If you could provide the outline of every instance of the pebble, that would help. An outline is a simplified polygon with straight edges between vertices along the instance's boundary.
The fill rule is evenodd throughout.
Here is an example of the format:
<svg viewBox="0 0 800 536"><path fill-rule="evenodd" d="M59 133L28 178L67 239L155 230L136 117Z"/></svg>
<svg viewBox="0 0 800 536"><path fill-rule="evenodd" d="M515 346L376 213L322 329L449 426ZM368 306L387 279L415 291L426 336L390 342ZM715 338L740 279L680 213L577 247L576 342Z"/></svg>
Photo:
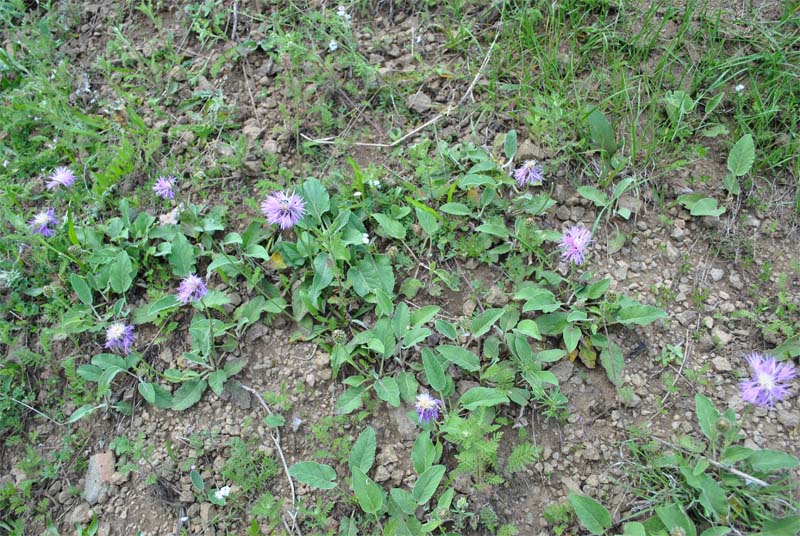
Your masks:
<svg viewBox="0 0 800 536"><path fill-rule="evenodd" d="M96 504L102 494L107 496L108 488L108 483L111 482L115 467L115 457L113 451L107 451L93 455L90 459L85 479L84 496L89 504Z"/></svg>
<svg viewBox="0 0 800 536"><path fill-rule="evenodd" d="M723 269L716 268L712 269L711 269L709 273L711 277L714 282L717 282L721 280L725 273Z"/></svg>
<svg viewBox="0 0 800 536"><path fill-rule="evenodd" d="M732 366L728 358L722 356L718 356L712 359L712 364L717 372L728 372L733 370Z"/></svg>

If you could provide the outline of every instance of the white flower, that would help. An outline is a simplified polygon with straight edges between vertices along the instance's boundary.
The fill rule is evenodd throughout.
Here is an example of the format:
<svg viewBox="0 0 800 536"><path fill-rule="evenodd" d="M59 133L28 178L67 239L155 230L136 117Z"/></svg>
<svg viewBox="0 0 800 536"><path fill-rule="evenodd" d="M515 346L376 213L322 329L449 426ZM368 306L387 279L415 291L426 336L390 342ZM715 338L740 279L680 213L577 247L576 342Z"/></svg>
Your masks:
<svg viewBox="0 0 800 536"><path fill-rule="evenodd" d="M337 15L343 19L349 25L352 19L351 15L347 14L346 7L340 4L337 8Z"/></svg>
<svg viewBox="0 0 800 536"><path fill-rule="evenodd" d="M160 225L178 225L178 217L179 207L176 207L167 213L159 215L159 221Z"/></svg>
<svg viewBox="0 0 800 536"><path fill-rule="evenodd" d="M328 47L329 51L332 52L336 51L338 48L338 44L336 40L333 39L329 42Z"/></svg>
<svg viewBox="0 0 800 536"><path fill-rule="evenodd" d="M745 88L746 87L742 84L739 84L734 88L737 93L741 93Z"/></svg>
<svg viewBox="0 0 800 536"><path fill-rule="evenodd" d="M292 430L296 432L304 421L298 417L294 417L292 423Z"/></svg>
<svg viewBox="0 0 800 536"><path fill-rule="evenodd" d="M231 490L230 486L225 485L214 493L214 496L216 500L220 501L229 496Z"/></svg>
<svg viewBox="0 0 800 536"><path fill-rule="evenodd" d="M363 194L359 191L355 191L354 193L353 191L353 196L355 197L359 197Z"/></svg>
<svg viewBox="0 0 800 536"><path fill-rule="evenodd" d="M367 233L363 233L362 236L362 242L364 245L368 245L370 241L370 238L368 234Z"/></svg>

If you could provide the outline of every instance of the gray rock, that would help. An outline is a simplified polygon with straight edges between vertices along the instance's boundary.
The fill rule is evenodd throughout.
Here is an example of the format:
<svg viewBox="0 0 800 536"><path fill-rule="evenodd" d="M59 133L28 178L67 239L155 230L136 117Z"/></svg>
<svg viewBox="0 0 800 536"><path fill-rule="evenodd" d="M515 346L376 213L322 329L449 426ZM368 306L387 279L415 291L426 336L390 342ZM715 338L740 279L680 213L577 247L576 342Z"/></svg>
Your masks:
<svg viewBox="0 0 800 536"><path fill-rule="evenodd" d="M777 413L777 418L778 422L790 429L794 429L800 426L800 412L794 411L790 408L780 408Z"/></svg>
<svg viewBox="0 0 800 536"><path fill-rule="evenodd" d="M728 372L733 370L732 366L728 358L722 356L718 356L712 359L712 364L717 372Z"/></svg>
<svg viewBox="0 0 800 536"><path fill-rule="evenodd" d="M711 333L712 339L716 342L721 346L725 346L729 344L733 338L733 335L723 330L719 327L715 327Z"/></svg>
<svg viewBox="0 0 800 536"><path fill-rule="evenodd" d="M112 450L94 455L90 458L85 480L84 495L89 504L96 504L103 493L107 496L109 484L115 469L115 458Z"/></svg>
<svg viewBox="0 0 800 536"><path fill-rule="evenodd" d="M73 509L67 517L67 523L72 526L78 524L82 525L90 522L94 515L94 513L89 504L81 502Z"/></svg>
<svg viewBox="0 0 800 536"><path fill-rule="evenodd" d="M543 150L537 145L532 142L528 139L524 139L519 144L515 158L515 160L521 163L528 160L542 160L545 155Z"/></svg>
<svg viewBox="0 0 800 536"><path fill-rule="evenodd" d="M714 282L717 282L721 280L725 273L723 269L715 268L710 270L709 274Z"/></svg>
<svg viewBox="0 0 800 536"><path fill-rule="evenodd" d="M639 199L633 196L629 195L624 195L619 198L618 205L619 209L628 209L631 213L635 214L642 208L643 202Z"/></svg>
<svg viewBox="0 0 800 536"><path fill-rule="evenodd" d="M408 99L407 104L410 109L418 113L423 113L429 110L432 106L432 102L430 98L424 93L420 91L412 95Z"/></svg>
<svg viewBox="0 0 800 536"><path fill-rule="evenodd" d="M558 379L560 384L566 383L570 377L574 369L574 364L570 360L566 359L562 359L550 368L549 371L553 373Z"/></svg>
<svg viewBox="0 0 800 536"><path fill-rule="evenodd" d="M673 263L677 261L680 257L679 251L669 242L666 247L666 254L669 261Z"/></svg>

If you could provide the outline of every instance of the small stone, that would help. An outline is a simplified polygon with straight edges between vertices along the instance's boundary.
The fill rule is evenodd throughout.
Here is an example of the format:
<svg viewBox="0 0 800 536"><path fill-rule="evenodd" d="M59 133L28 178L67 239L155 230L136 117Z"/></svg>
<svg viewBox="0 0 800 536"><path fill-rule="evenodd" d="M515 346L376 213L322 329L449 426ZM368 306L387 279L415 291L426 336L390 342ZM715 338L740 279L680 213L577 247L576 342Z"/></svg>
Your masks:
<svg viewBox="0 0 800 536"><path fill-rule="evenodd" d="M734 336L718 327L715 327L711 333L712 339L716 342L721 346L726 346L730 343Z"/></svg>
<svg viewBox="0 0 800 536"><path fill-rule="evenodd" d="M84 524L90 522L94 515L94 513L87 502L81 502L73 509L67 517L67 523L73 526L77 524L83 525Z"/></svg>
<svg viewBox="0 0 800 536"><path fill-rule="evenodd" d="M732 366L728 358L722 356L718 356L712 359L712 364L717 372L728 372L733 370Z"/></svg>
<svg viewBox="0 0 800 536"><path fill-rule="evenodd" d="M623 281L627 279L629 267L624 261L617 261L617 266L612 274L614 278L618 281Z"/></svg>
<svg viewBox="0 0 800 536"><path fill-rule="evenodd" d="M257 322L252 325L245 335L245 341L247 344L251 344L265 336L269 333L270 329L261 322Z"/></svg>
<svg viewBox="0 0 800 536"><path fill-rule="evenodd" d="M424 93L420 91L412 95L408 99L407 104L410 109L420 114L425 112L429 110L432 106L432 102L430 98Z"/></svg>
<svg viewBox="0 0 800 536"><path fill-rule="evenodd" d="M721 280L725 273L723 269L715 268L710 270L709 274L714 282L717 282Z"/></svg>
<svg viewBox="0 0 800 536"><path fill-rule="evenodd" d="M375 482L385 482L391 478L391 474L388 470L385 465L381 465L376 468L374 478Z"/></svg>
<svg viewBox="0 0 800 536"><path fill-rule="evenodd" d="M462 311L463 315L467 317L471 316L475 309L477 305L475 301L467 299L463 302L462 307Z"/></svg>
<svg viewBox="0 0 800 536"><path fill-rule="evenodd" d="M714 319L709 316L705 316L703 320L703 324L706 328L707 329L712 329L714 326Z"/></svg>
<svg viewBox="0 0 800 536"><path fill-rule="evenodd" d="M641 200L633 196L629 195L624 195L619 198L618 205L619 209L628 209L632 214L636 214L641 208L643 204Z"/></svg>
<svg viewBox="0 0 800 536"><path fill-rule="evenodd" d="M673 263L679 259L680 255L679 251L670 243L666 247L666 254L669 261Z"/></svg>
<svg viewBox="0 0 800 536"><path fill-rule="evenodd" d="M242 129L242 133L246 138L249 142L253 142L260 138L264 132L265 128L257 124L253 120L246 122Z"/></svg>
<svg viewBox="0 0 800 536"><path fill-rule="evenodd" d="M558 380L560 384L565 384L570 377L574 369L574 364L569 360L563 359L551 367L549 371L555 375Z"/></svg>
<svg viewBox="0 0 800 536"><path fill-rule="evenodd" d="M733 273L728 278L731 285L737 290L742 290L744 287L743 283L739 274Z"/></svg>
<svg viewBox="0 0 800 536"><path fill-rule="evenodd" d="M570 208L565 205L560 205L556 212L556 216L559 220L564 221L568 221L571 215Z"/></svg>
<svg viewBox="0 0 800 536"><path fill-rule="evenodd" d="M534 160L541 161L545 155L541 147L533 143L528 139L523 139L519 145L515 159L521 162L524 162L528 160Z"/></svg>
<svg viewBox="0 0 800 536"><path fill-rule="evenodd" d="M501 307L508 303L508 296L496 285L492 285L489 289L486 296L485 300L489 305Z"/></svg>
<svg viewBox="0 0 800 536"><path fill-rule="evenodd" d="M778 422L790 429L797 429L800 425L800 412L794 411L790 409L779 409L777 413L777 418Z"/></svg>
<svg viewBox="0 0 800 536"><path fill-rule="evenodd" d="M264 141L262 148L265 153L270 154L277 154L279 150L277 140L269 139Z"/></svg>
<svg viewBox="0 0 800 536"><path fill-rule="evenodd" d="M89 504L96 504L101 493L107 493L108 489L108 485L114 472L115 466L115 458L112 450L94 455L90 458L85 480L84 495Z"/></svg>

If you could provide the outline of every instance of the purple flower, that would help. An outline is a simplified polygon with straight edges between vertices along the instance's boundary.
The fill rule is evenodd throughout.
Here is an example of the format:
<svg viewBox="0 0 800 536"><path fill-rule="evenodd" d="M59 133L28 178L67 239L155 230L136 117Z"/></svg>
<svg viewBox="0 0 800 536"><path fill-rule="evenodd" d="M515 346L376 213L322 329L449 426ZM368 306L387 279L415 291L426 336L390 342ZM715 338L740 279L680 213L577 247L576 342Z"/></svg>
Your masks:
<svg viewBox="0 0 800 536"><path fill-rule="evenodd" d="M191 274L182 280L177 291L177 298L181 303L185 305L192 301L199 301L207 294L208 290L202 279L195 274Z"/></svg>
<svg viewBox="0 0 800 536"><path fill-rule="evenodd" d="M37 214L28 222L32 232L37 233L45 237L49 237L54 235L55 231L48 226L53 225L57 225L59 221L55 218L54 209L48 207L48 209Z"/></svg>
<svg viewBox="0 0 800 536"><path fill-rule="evenodd" d="M774 407L775 403L787 397L790 393L788 384L796 377L796 371L794 365L789 362L779 363L775 357L754 352L745 357L753 373L750 379L740 382L740 388L743 399L749 403L761 406Z"/></svg>
<svg viewBox="0 0 800 536"><path fill-rule="evenodd" d="M562 251L561 255L562 259L571 261L578 266L585 261L584 251L591 242L591 232L586 228L582 226L572 226L563 234L559 246Z"/></svg>
<svg viewBox="0 0 800 536"><path fill-rule="evenodd" d="M127 325L122 322L115 322L106 329L106 342L104 347L115 350L119 350L126 354L130 353L132 344L135 337L134 333L134 329L132 325Z"/></svg>
<svg viewBox="0 0 800 536"><path fill-rule="evenodd" d="M266 197L261 204L261 210L270 224L278 224L282 230L290 228L296 224L301 219L305 213L305 204L302 197L293 193L289 195L283 192L276 191Z"/></svg>
<svg viewBox="0 0 800 536"><path fill-rule="evenodd" d="M173 189L175 182L175 177L171 176L165 177L160 175L155 182L152 189L158 196L164 199L174 199L174 193Z"/></svg>
<svg viewBox="0 0 800 536"><path fill-rule="evenodd" d="M67 188L71 187L75 180L75 176L68 167L56 167L53 173L47 178L46 187L49 191L60 186Z"/></svg>
<svg viewBox="0 0 800 536"><path fill-rule="evenodd" d="M436 399L425 393L417 395L415 406L419 421L425 424L430 423L431 419L435 421L438 417L439 409L444 403L440 400Z"/></svg>
<svg viewBox="0 0 800 536"><path fill-rule="evenodd" d="M528 160L513 172L514 177L520 187L527 185L540 185L544 180L543 171L536 160Z"/></svg>

